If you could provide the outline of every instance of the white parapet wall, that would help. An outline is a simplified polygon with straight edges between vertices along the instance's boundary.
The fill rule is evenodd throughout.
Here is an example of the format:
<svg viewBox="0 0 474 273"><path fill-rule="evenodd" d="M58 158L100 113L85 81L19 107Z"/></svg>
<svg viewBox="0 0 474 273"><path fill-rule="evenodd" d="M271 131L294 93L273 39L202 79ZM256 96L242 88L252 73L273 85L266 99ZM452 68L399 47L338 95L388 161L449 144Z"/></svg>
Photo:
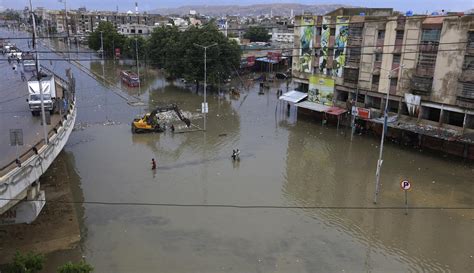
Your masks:
<svg viewBox="0 0 474 273"><path fill-rule="evenodd" d="M16 167L0 178L0 224L8 224L25 222L28 223L36 219L45 203L45 193L39 190L31 190L35 185L39 185L39 178L49 167L61 151L67 142L75 124L76 114L77 113L75 105L73 103L66 118L63 122L63 125L49 139L49 144L41 147L36 154L33 155L23 162L20 167ZM13 212L5 213L11 209L16 210Z"/></svg>

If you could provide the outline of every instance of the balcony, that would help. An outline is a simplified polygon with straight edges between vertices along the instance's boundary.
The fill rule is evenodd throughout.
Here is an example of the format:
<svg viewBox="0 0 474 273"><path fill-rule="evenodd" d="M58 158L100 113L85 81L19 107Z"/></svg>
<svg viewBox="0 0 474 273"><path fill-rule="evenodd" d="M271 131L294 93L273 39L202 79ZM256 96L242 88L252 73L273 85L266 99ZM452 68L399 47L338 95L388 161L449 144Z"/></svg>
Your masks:
<svg viewBox="0 0 474 273"><path fill-rule="evenodd" d="M458 87L458 99L462 100L473 101L474 103L474 82L461 82L460 80Z"/></svg>
<svg viewBox="0 0 474 273"><path fill-rule="evenodd" d="M416 76L423 77L432 78L434 74L434 66L421 66L419 65L416 69L415 74Z"/></svg>
<svg viewBox="0 0 474 273"><path fill-rule="evenodd" d="M411 90L412 90L414 94L419 95L426 96L430 94L431 93L432 85L432 80L431 78L427 78L414 76L411 80Z"/></svg>
<svg viewBox="0 0 474 273"><path fill-rule="evenodd" d="M419 51L420 50L422 52L436 52L438 51L439 43L435 42L423 43L423 40L420 45Z"/></svg>
<svg viewBox="0 0 474 273"><path fill-rule="evenodd" d="M460 77L460 81L473 82L474 82L474 68L472 69L463 69L462 73Z"/></svg>
<svg viewBox="0 0 474 273"><path fill-rule="evenodd" d="M397 86L395 85L396 86L391 85L389 89L389 93L393 95L395 95L396 94Z"/></svg>
<svg viewBox="0 0 474 273"><path fill-rule="evenodd" d="M352 36L351 38L350 34L348 40L348 45L353 46L360 46L362 43L362 37L360 36Z"/></svg>
<svg viewBox="0 0 474 273"><path fill-rule="evenodd" d="M372 85L371 90L377 92L378 92L379 87L379 83L372 83Z"/></svg>
<svg viewBox="0 0 474 273"><path fill-rule="evenodd" d="M315 37L315 47L317 48L321 47L321 37L322 36L318 35L316 36Z"/></svg>
<svg viewBox="0 0 474 273"><path fill-rule="evenodd" d="M403 39L397 39L395 40L394 53L401 53L403 43Z"/></svg>
<svg viewBox="0 0 474 273"><path fill-rule="evenodd" d="M377 39L376 43L376 47L379 48L383 48L384 42L384 38L381 38Z"/></svg>

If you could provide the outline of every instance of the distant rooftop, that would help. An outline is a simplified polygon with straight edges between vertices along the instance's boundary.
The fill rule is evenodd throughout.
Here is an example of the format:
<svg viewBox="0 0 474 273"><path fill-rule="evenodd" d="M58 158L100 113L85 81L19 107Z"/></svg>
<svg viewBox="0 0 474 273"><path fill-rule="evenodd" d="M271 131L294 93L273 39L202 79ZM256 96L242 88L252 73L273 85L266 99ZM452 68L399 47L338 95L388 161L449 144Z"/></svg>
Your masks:
<svg viewBox="0 0 474 273"><path fill-rule="evenodd" d="M328 16L354 16L363 14L366 16L389 16L393 15L393 8L348 8L342 7L326 14Z"/></svg>

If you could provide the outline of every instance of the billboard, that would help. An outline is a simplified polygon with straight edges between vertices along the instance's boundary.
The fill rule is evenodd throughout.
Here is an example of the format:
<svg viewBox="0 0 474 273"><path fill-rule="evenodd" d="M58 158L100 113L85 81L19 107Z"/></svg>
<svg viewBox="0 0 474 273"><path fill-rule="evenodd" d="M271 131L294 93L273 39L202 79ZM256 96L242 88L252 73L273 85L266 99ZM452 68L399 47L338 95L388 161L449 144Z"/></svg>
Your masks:
<svg viewBox="0 0 474 273"><path fill-rule="evenodd" d="M324 15L322 23L321 38L321 52L319 60L319 65L320 73L325 74L326 74L327 70L327 65L329 53L329 45L330 31L330 27L329 25L331 17L325 16Z"/></svg>
<svg viewBox="0 0 474 273"><path fill-rule="evenodd" d="M312 67L312 52L315 29L314 19L312 16L308 17L303 16L301 20L300 35L299 58L299 65L298 70L301 72L311 73L313 68Z"/></svg>
<svg viewBox="0 0 474 273"><path fill-rule="evenodd" d="M333 99L335 82L332 78L320 75L313 75L309 77L308 101L309 101L326 105L331 106L333 105Z"/></svg>
<svg viewBox="0 0 474 273"><path fill-rule="evenodd" d="M334 61L333 72L333 76L338 77L342 77L343 66L345 65L346 55L346 50L348 35L348 28L349 18L340 16L338 16L336 21L335 40Z"/></svg>

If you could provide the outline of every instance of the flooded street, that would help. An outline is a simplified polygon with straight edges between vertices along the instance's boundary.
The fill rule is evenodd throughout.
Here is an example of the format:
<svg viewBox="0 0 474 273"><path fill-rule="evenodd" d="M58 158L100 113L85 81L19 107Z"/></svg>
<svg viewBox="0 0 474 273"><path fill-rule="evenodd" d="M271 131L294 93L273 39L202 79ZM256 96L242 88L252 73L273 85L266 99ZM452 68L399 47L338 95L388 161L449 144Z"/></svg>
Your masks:
<svg viewBox="0 0 474 273"><path fill-rule="evenodd" d="M276 95L277 85L264 95L258 95L256 86L238 98L224 97L211 93L208 97L210 111L207 132L148 134L134 135L130 133L130 120L138 113L166 103L176 103L185 111L197 113L203 96L174 83L164 81L158 72L148 74L139 98L147 101L145 109L120 104L120 99L102 89L88 90L84 88L80 96L79 121L89 126L72 134L67 150L73 152L85 201L150 203L146 205L113 205L85 204L83 254L98 272L154 272L158 269L168 272L465 272L473 268L473 209L414 209L405 217L403 208L404 196L399 187L400 180L407 178L415 185L409 196L409 205L416 207L472 208L474 189L472 182L473 166L460 161L391 144L386 146L380 200L377 206L372 205L375 165L378 154L378 139L358 135L351 143L348 129L337 129L301 116L296 123L293 111L287 119L285 105L279 103ZM107 62L106 77L119 84L118 70L112 62ZM171 204L262 206L264 208L243 208L194 206L182 207ZM232 163L230 157L233 148L241 149L241 162ZM150 170L150 158L155 158L159 164L156 173ZM102 66L97 62L91 69L98 74L102 73ZM103 126L106 115L115 125ZM202 118L191 121L202 127ZM100 107L93 107L94 101L103 101ZM131 95L138 95L137 89L129 91ZM317 208L298 210L297 206Z"/></svg>
<svg viewBox="0 0 474 273"><path fill-rule="evenodd" d="M351 142L350 129L326 125L305 116L297 116L293 108L288 118L285 105L278 101L276 93L278 88L286 90L286 82L277 82L263 95L258 95L258 82L238 97L208 92L209 112L206 131L179 133L185 123L175 122L177 133L131 134L130 123L133 118L163 104L177 103L182 110L195 115L191 122L202 128L203 120L199 113L203 97L193 89L185 88L183 83L166 81L160 71L149 70L140 91L123 87L128 96L134 96L144 101L146 106L130 106L109 84L121 85L119 78L120 64L109 60L104 68L100 62L81 62L96 74L106 76L108 83L104 85L73 66L76 79L78 114L75 130L65 148L69 174L64 178L73 177L83 201L81 253L97 272L170 272L468 272L474 268L474 210L474 165L459 159L387 143L384 152L379 204L372 205L379 139L368 136L355 136ZM404 197L399 184L402 179L409 179L414 187L408 194L410 210L405 216ZM53 62L52 67L61 72L70 65L66 62ZM230 157L234 148L241 149L240 161L234 163ZM155 158L158 166L156 172L151 171L151 158Z"/></svg>

